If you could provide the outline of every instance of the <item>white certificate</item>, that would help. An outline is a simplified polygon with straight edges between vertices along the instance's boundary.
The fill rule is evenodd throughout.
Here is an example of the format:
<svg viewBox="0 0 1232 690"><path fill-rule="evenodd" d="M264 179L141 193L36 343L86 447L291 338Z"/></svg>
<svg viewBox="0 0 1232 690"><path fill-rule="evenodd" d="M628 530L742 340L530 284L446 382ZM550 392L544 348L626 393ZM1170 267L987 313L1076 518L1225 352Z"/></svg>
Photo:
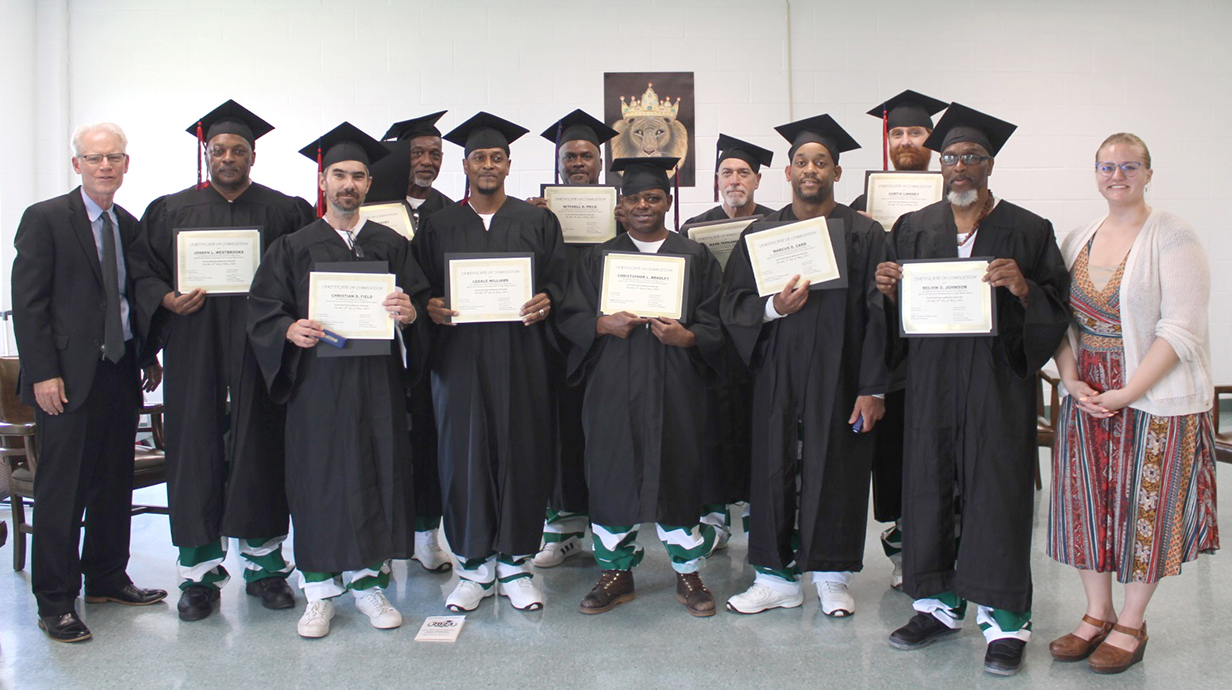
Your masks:
<svg viewBox="0 0 1232 690"><path fill-rule="evenodd" d="M615 187L603 185L544 185L542 191L549 208L557 217L561 225L564 242L568 244L598 244L614 238L617 233L614 213L617 199L617 191Z"/></svg>
<svg viewBox="0 0 1232 690"><path fill-rule="evenodd" d="M970 260L906 261L901 263L903 276L899 285L900 331L903 336L933 336L996 335L993 288L982 280L990 263L986 258Z"/></svg>
<svg viewBox="0 0 1232 690"><path fill-rule="evenodd" d="M386 273L349 273L314 271L309 274L309 297L308 318L322 323L325 329L349 339L364 340L388 340L394 338L394 321L382 304L388 295L396 291L395 275Z"/></svg>
<svg viewBox="0 0 1232 690"><path fill-rule="evenodd" d="M866 212L875 220L881 224L884 230L890 231L900 216L940 201L943 197L944 181L941 173L924 171L910 172L897 172L868 171L866 177Z"/></svg>
<svg viewBox="0 0 1232 690"><path fill-rule="evenodd" d="M533 298L533 258L529 255L499 256L486 256L471 258L452 258L447 254L448 278L446 301L450 309L459 313L451 318L452 323L474 323L522 321L521 308Z"/></svg>
<svg viewBox="0 0 1232 690"><path fill-rule="evenodd" d="M772 295L781 291L796 274L814 284L837 279L841 276L826 220L822 217L780 226L745 235L745 241L760 296Z"/></svg>
<svg viewBox="0 0 1232 690"><path fill-rule="evenodd" d="M706 246L720 263L721 267L725 268L729 257L739 240L741 234L750 224L762 219L760 215L731 220L692 224L684 227L681 232L689 238Z"/></svg>
<svg viewBox="0 0 1232 690"><path fill-rule="evenodd" d="M688 262L686 256L642 253L606 252L604 259L599 311L604 315L628 312L641 317L662 317L680 320L684 319L684 304Z"/></svg>
<svg viewBox="0 0 1232 690"><path fill-rule="evenodd" d="M181 293L201 289L212 295L247 294L261 259L261 232L257 228L246 229L177 229L175 236L176 272L176 290Z"/></svg>
<svg viewBox="0 0 1232 690"><path fill-rule="evenodd" d="M359 210L360 215L363 219L368 220L388 226L410 240L414 238L414 229L407 205L400 201L384 203L377 203L361 206Z"/></svg>

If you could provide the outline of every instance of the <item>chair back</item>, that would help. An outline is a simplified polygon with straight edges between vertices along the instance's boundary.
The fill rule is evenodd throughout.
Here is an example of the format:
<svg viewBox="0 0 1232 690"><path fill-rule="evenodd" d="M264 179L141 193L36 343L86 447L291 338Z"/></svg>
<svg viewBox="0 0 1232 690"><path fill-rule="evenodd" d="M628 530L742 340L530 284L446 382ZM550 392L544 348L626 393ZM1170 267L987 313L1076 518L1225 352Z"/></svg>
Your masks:
<svg viewBox="0 0 1232 690"><path fill-rule="evenodd" d="M18 357L10 356L0 357L0 421L12 424L25 424L34 423L35 417L33 408L21 402L19 397L17 385L20 369L20 361Z"/></svg>

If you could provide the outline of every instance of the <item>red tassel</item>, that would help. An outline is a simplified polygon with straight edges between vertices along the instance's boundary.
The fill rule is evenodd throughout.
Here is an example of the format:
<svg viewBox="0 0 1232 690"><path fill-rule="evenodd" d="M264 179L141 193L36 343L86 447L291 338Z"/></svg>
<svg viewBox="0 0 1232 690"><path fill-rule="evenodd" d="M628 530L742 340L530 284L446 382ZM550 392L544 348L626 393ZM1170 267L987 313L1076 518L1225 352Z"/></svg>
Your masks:
<svg viewBox="0 0 1232 690"><path fill-rule="evenodd" d="M470 188L469 177L466 177L464 184L464 195L461 201L462 204L466 205L469 201L469 196Z"/></svg>
<svg viewBox="0 0 1232 690"><path fill-rule="evenodd" d="M197 189L205 188L206 184L203 178L203 161L205 145L203 129L203 125L200 120L196 125L197 145Z"/></svg>
<svg viewBox="0 0 1232 690"><path fill-rule="evenodd" d="M323 217L324 213L324 193L320 183L320 176L323 171L323 156L321 147L319 145L317 151L318 175L318 190L317 197L316 214L318 218Z"/></svg>
<svg viewBox="0 0 1232 690"><path fill-rule="evenodd" d="M680 226L680 197L679 186L680 168L678 168L673 178L674 190L674 204L673 202L675 230L679 234Z"/></svg>
<svg viewBox="0 0 1232 690"><path fill-rule="evenodd" d="M889 170L888 151L888 110L883 102L883 170Z"/></svg>
<svg viewBox="0 0 1232 690"><path fill-rule="evenodd" d="M714 183L713 187L714 191L714 202L719 202L719 191L718 176L718 171L716 168L714 179Z"/></svg>

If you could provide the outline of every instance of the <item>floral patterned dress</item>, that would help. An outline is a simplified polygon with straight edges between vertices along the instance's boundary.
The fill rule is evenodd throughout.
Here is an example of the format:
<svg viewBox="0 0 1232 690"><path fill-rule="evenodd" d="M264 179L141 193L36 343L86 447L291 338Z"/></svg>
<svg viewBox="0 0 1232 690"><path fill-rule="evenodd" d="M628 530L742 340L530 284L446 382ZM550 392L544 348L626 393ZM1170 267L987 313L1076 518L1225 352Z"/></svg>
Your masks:
<svg viewBox="0 0 1232 690"><path fill-rule="evenodd" d="M1080 410L1071 395L1065 397L1061 408L1053 455L1052 497L1049 521L1048 555L1058 561L1081 569L1116 573L1119 582L1156 583L1161 577L1180 573L1182 564L1218 548L1213 428L1210 412L1179 416L1156 416L1128 407L1108 419L1097 419ZM1101 291L1095 288L1088 271L1089 243L1072 265L1070 303L1079 331L1077 358L1080 379L1098 391L1117 390L1126 384L1119 300L1124 261Z"/></svg>

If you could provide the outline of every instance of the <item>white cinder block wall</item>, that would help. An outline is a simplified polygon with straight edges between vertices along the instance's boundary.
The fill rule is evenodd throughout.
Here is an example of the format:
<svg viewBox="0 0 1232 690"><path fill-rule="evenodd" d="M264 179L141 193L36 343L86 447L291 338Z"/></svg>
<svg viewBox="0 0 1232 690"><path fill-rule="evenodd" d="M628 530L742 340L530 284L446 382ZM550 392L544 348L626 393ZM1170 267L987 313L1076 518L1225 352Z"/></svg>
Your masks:
<svg viewBox="0 0 1232 690"><path fill-rule="evenodd" d="M1091 171L1095 147L1113 131L1134 131L1151 145L1156 172L1149 201L1191 220L1206 244L1213 276L1211 327L1217 381L1232 383L1232 238L1226 209L1232 201L1232 169L1224 163L1221 113L1232 113L1232 4L1223 0L1083 0L966 0L833 2L821 0L677 1L522 0L518 2L358 0L348 2L135 0L0 0L4 16L0 144L10 160L31 160L33 165L0 167L0 265L10 266L15 228L23 207L75 185L65 143L75 123L110 119L127 128L133 163L119 202L138 215L152 198L195 182L194 140L181 130L219 102L235 97L278 127L259 143L255 179L312 199L315 166L294 151L343 118L378 136L391 121L448 108L442 126L449 128L483 108L538 131L575 106L601 115L604 71L694 71L696 79L698 187L682 190L682 218L710 207L714 140L720 130L772 148L780 158L765 174L758 201L777 208L790 199L781 169L787 146L771 128L791 119L829 111L866 147L845 155L837 196L847 202L861 191L864 169L881 167L880 123L863 112L906 87L973 106L1019 124L1018 132L1001 154L991 183L995 193L1052 219L1060 236L1103 211ZM552 145L532 135L514 144L509 192L525 198L551 177ZM455 197L461 194L460 151L448 143L440 187Z"/></svg>

